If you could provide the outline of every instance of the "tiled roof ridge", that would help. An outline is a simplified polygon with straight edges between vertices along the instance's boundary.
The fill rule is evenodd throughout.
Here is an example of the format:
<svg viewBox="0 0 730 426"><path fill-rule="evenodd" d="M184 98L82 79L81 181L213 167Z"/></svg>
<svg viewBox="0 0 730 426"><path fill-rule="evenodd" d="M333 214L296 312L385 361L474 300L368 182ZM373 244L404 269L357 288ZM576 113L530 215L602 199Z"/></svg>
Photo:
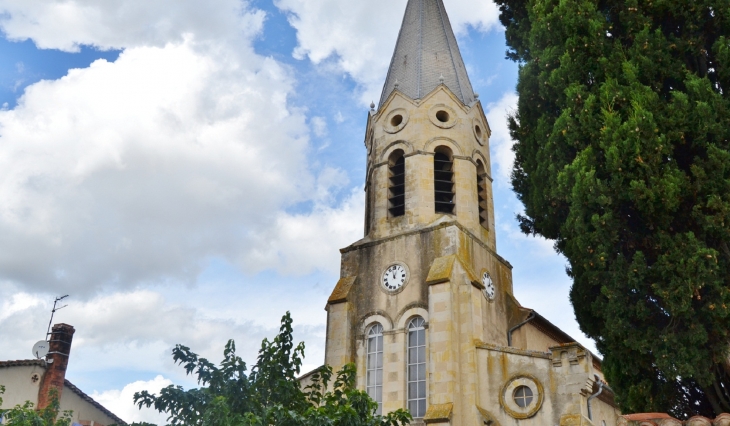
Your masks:
<svg viewBox="0 0 730 426"><path fill-rule="evenodd" d="M0 361L0 368L4 368L16 366L35 366L46 367L46 361L39 359L32 359L28 360L18 360Z"/></svg>
<svg viewBox="0 0 730 426"><path fill-rule="evenodd" d="M80 397L86 401L94 406L115 421L117 425L122 426L128 425L127 423L92 398L81 390L76 386L66 379L65 378L64 383L65 387L70 389Z"/></svg>
<svg viewBox="0 0 730 426"><path fill-rule="evenodd" d="M685 421L682 421L672 417L665 413L638 413L620 416L618 426L730 426L730 413L723 413L719 415L714 419L710 419L702 416L694 416Z"/></svg>

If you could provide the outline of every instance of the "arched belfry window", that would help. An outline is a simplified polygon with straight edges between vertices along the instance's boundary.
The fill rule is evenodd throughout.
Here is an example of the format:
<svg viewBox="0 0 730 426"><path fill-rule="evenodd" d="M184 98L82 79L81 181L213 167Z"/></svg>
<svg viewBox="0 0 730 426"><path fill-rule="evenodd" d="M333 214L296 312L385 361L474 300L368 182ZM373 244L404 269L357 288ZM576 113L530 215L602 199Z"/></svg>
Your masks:
<svg viewBox="0 0 730 426"><path fill-rule="evenodd" d="M486 172L483 163L479 160L477 160L476 176L479 222L481 226L487 229L489 228L488 217L488 202L486 182Z"/></svg>
<svg viewBox="0 0 730 426"><path fill-rule="evenodd" d="M382 395L383 373L383 328L381 324L375 323L369 330L367 338L367 375L366 382L368 395L378 403L378 414L382 414Z"/></svg>
<svg viewBox="0 0 730 426"><path fill-rule="evenodd" d="M397 150L389 157L389 211L392 218L405 215L405 159L403 150Z"/></svg>
<svg viewBox="0 0 730 426"><path fill-rule="evenodd" d="M444 147L440 147L436 149L434 160L434 180L435 202L435 212L453 214L455 206L454 179L454 169L453 158L449 149Z"/></svg>
<svg viewBox="0 0 730 426"><path fill-rule="evenodd" d="M408 329L408 367L407 371L408 379L408 408L411 414L415 418L421 418L425 415L426 409L426 359L425 322L423 318L419 317L415 317L409 322Z"/></svg>

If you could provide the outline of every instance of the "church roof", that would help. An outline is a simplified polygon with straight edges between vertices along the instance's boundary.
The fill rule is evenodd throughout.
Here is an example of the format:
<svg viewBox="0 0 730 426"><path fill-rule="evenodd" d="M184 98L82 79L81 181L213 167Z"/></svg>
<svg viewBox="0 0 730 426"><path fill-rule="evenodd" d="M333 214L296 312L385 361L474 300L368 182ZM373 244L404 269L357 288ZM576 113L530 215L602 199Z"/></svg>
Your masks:
<svg viewBox="0 0 730 426"><path fill-rule="evenodd" d="M381 107L397 86L398 90L413 99L420 99L443 83L465 104L470 105L475 99L474 92L470 81L447 14L442 0L409 0L400 32L381 97L380 103Z"/></svg>

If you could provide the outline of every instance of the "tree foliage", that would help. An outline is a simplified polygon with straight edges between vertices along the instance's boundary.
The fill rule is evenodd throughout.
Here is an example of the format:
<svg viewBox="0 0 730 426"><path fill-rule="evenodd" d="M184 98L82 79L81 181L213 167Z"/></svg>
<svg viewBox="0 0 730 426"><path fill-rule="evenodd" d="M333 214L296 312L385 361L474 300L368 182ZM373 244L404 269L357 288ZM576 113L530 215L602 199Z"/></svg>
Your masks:
<svg viewBox="0 0 730 426"><path fill-rule="evenodd" d="M173 351L173 359L185 368L186 372L196 376L201 388L186 390L179 386L169 386L161 390L160 395L153 395L145 391L135 394L134 401L140 406L153 407L160 412L169 414L168 422L174 426L267 426L271 425L292 426L395 426L409 424L411 417L407 411L401 410L382 416L375 414L378 406L365 392L355 389L356 371L354 365L347 365L336 376L332 383L333 371L327 366L320 368L312 377L312 384L302 390L296 377L300 370L305 344L294 345L291 316L288 312L282 319L280 332L272 342L266 339L262 342L257 361L248 374L246 364L235 354L235 342L231 339L225 347L223 362L218 366L192 352L188 347L178 345Z"/></svg>
<svg viewBox="0 0 730 426"><path fill-rule="evenodd" d="M667 411L679 416L730 411L730 364L728 360L730 297L730 4L727 0L498 0L509 46L508 57L520 63L518 109L510 121L516 156L512 184L526 211L519 219L524 232L556 240L556 249L567 257L573 284L570 297L580 326L605 356L603 368L624 412Z"/></svg>
<svg viewBox="0 0 730 426"><path fill-rule="evenodd" d="M60 405L57 390L52 389L50 401L49 405L41 410L37 410L32 402L27 401L22 405L17 405L10 409L0 409L0 418L5 426L71 426L72 411L60 411ZM0 384L0 407L3 402L2 396L5 392L5 387Z"/></svg>

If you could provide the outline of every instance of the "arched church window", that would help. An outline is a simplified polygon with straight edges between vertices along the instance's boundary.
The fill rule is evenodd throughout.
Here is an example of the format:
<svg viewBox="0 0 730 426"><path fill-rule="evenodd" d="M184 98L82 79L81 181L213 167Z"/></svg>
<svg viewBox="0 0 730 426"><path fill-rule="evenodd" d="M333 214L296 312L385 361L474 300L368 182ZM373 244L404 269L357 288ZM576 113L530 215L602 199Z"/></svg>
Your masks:
<svg viewBox="0 0 730 426"><path fill-rule="evenodd" d="M438 147L434 157L434 179L435 201L435 211L438 213L444 213L453 214L455 206L453 158L449 149L445 147Z"/></svg>
<svg viewBox="0 0 730 426"><path fill-rule="evenodd" d="M477 184L478 211L479 217L479 222L481 226L487 229L489 228L488 219L488 211L486 181L486 172L483 163L479 160L477 160L476 178Z"/></svg>
<svg viewBox="0 0 730 426"><path fill-rule="evenodd" d="M377 323L369 329L367 345L367 392L370 397L379 404L377 414L382 414L382 394L383 372L383 326Z"/></svg>
<svg viewBox="0 0 730 426"><path fill-rule="evenodd" d="M411 414L415 418L421 418L425 415L426 409L426 361L425 322L423 318L419 317L415 317L409 322L408 329L408 367L407 371L408 379L408 408Z"/></svg>
<svg viewBox="0 0 730 426"><path fill-rule="evenodd" d="M404 152L401 150L397 150L389 157L389 211L392 217L397 217L405 214L405 161Z"/></svg>

